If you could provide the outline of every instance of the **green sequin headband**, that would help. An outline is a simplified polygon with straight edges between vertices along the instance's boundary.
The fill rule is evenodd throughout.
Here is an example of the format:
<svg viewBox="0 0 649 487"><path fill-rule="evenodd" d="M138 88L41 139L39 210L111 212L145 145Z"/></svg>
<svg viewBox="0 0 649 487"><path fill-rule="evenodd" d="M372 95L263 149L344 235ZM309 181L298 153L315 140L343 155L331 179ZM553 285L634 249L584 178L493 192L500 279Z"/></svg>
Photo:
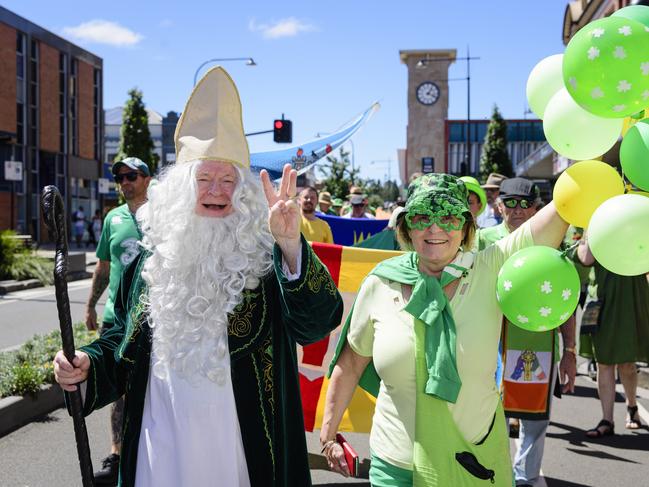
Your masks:
<svg viewBox="0 0 649 487"><path fill-rule="evenodd" d="M410 229L424 230L434 224L446 231L461 230L466 222L465 213L469 212L467 201L468 197L468 191L463 181L453 176L445 174L431 174L420 177L409 186L408 197L405 208L407 212L405 216L407 224Z"/></svg>

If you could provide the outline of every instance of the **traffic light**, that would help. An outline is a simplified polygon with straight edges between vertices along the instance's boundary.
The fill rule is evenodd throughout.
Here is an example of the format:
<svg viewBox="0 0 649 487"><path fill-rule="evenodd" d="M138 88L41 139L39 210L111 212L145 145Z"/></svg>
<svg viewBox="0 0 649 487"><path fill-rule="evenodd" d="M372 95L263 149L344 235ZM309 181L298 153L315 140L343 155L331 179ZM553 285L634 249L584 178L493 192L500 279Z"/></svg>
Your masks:
<svg viewBox="0 0 649 487"><path fill-rule="evenodd" d="M273 126L273 138L274 142L279 143L292 143L292 123L290 120L280 119L275 119Z"/></svg>

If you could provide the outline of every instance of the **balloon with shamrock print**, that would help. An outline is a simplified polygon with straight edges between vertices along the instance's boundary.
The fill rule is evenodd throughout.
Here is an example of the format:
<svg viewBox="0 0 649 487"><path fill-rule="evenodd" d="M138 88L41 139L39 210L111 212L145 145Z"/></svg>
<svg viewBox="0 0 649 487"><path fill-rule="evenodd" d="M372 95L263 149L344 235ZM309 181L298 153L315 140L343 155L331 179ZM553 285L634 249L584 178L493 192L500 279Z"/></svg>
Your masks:
<svg viewBox="0 0 649 487"><path fill-rule="evenodd" d="M645 108L649 99L649 28L637 21L621 17L607 17L591 22L578 31L569 43L565 51L563 61L563 77L565 85L573 99L584 109L598 116L612 118L622 118L640 111Z"/></svg>
<svg viewBox="0 0 649 487"><path fill-rule="evenodd" d="M518 251L505 262L499 273L497 281L497 300L503 313L512 324L529 331L541 332L553 329L564 323L576 309L580 291L580 282L578 274L573 263L559 251L546 246L533 246Z"/></svg>

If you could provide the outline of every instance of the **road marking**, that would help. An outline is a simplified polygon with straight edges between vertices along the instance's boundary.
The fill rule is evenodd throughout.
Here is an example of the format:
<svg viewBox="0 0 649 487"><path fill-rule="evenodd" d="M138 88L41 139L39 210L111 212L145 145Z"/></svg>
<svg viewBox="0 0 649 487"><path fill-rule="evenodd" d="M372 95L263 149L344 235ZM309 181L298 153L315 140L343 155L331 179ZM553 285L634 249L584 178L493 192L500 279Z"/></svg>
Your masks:
<svg viewBox="0 0 649 487"><path fill-rule="evenodd" d="M9 294L9 295L0 296L0 306L16 302L25 301L36 298L51 295L49 296L54 296L54 286L47 286L47 287L34 290L27 290ZM68 291L72 291L90 287L92 283L92 279L86 279L69 283L68 284Z"/></svg>

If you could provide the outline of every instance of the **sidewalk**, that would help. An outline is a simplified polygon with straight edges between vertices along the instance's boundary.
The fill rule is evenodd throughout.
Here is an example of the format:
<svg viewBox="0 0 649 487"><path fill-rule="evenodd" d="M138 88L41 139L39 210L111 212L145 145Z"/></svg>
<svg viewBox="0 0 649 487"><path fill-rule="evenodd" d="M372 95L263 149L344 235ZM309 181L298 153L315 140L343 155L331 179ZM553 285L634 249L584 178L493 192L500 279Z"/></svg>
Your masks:
<svg viewBox="0 0 649 487"><path fill-rule="evenodd" d="M69 249L68 258L68 282L91 278L97 259L94 249L76 249ZM28 279L19 281L15 280L0 280L0 295L4 295L8 293L42 287L44 287L37 279ZM53 260L55 256L55 245L51 243L47 243L40 246L35 252L37 256ZM91 265L93 269L88 269Z"/></svg>

